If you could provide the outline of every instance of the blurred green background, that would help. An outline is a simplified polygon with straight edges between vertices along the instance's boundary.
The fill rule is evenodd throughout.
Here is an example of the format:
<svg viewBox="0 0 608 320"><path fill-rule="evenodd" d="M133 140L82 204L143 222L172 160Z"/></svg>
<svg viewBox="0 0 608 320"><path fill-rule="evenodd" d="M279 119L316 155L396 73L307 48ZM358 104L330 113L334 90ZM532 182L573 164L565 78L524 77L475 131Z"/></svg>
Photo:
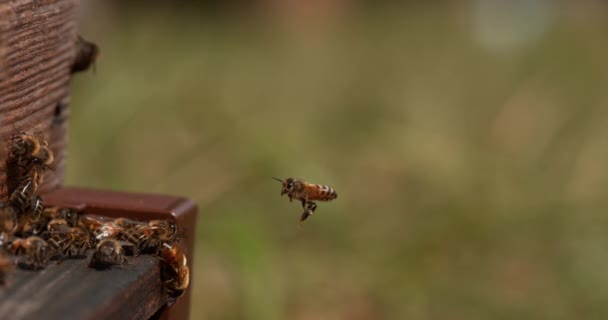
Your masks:
<svg viewBox="0 0 608 320"><path fill-rule="evenodd" d="M121 190L175 194L191 197L200 204L192 311L194 319L605 319L608 315L608 219L606 193L608 189L608 8L600 1L470 1L373 5L346 0L268 1L253 2L170 2L96 3L82 1L81 34L101 45L101 55L95 71L74 77L69 140L68 184ZM270 176L295 176L334 187L341 196L334 202L322 203L303 228L298 225L301 207L279 196L280 186Z"/></svg>

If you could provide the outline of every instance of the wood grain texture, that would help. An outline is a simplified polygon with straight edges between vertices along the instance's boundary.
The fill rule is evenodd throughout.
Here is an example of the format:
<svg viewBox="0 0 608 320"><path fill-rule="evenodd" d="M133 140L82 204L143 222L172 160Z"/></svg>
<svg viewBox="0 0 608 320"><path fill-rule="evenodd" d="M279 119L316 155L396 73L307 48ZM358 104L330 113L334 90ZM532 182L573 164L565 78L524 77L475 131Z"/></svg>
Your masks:
<svg viewBox="0 0 608 320"><path fill-rule="evenodd" d="M47 172L42 190L49 190L62 183L65 167L66 132L69 98L70 67L75 57L76 22L77 0L0 0L0 201L7 198L6 175L7 140L21 130L42 134L49 143L55 155L55 163L52 170ZM56 108L60 103L62 108Z"/></svg>
<svg viewBox="0 0 608 320"><path fill-rule="evenodd" d="M160 268L158 259L148 255L129 257L129 264L122 267L114 267L103 270L87 268L92 251L89 251L89 259L70 259L58 264L52 261L45 269L38 271L16 270L8 274L6 286L0 290L0 316L13 319L148 319L168 301L160 279Z"/></svg>

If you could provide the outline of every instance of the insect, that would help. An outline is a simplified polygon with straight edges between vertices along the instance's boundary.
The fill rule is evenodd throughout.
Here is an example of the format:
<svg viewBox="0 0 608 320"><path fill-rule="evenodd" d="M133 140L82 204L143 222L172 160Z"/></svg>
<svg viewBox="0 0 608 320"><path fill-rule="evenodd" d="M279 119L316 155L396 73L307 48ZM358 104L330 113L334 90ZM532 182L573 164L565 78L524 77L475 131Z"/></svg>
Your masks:
<svg viewBox="0 0 608 320"><path fill-rule="evenodd" d="M81 256L85 253L87 249L91 248L91 241L89 233L81 227L69 227L67 223L64 219L53 219L47 226L48 230L42 235L47 238L47 242L52 250L53 252L53 256L58 256L60 260L66 256L70 257Z"/></svg>
<svg viewBox="0 0 608 320"><path fill-rule="evenodd" d="M50 221L47 225L47 230L52 233L67 233L71 231L71 227L70 227L65 219L63 219L58 218Z"/></svg>
<svg viewBox="0 0 608 320"><path fill-rule="evenodd" d="M121 239L128 242L133 244L136 249L135 255L138 255L140 251L148 252L152 252L157 251L161 244L162 243L153 237L154 232L152 228L147 224L142 224L131 228L124 230L121 235Z"/></svg>
<svg viewBox="0 0 608 320"><path fill-rule="evenodd" d="M77 212L73 211L68 208L56 207L46 207L42 212L42 216L44 220L49 221L55 219L64 219L67 223L71 227L77 226L79 217Z"/></svg>
<svg viewBox="0 0 608 320"><path fill-rule="evenodd" d="M291 203L293 199L300 200L304 211L301 216L300 221L302 223L316 210L317 206L314 201L330 201L337 198L337 193L333 188L324 185L314 184L301 180L294 179L290 177L284 180L274 177L272 178L282 183L281 196L287 194Z"/></svg>
<svg viewBox="0 0 608 320"><path fill-rule="evenodd" d="M50 232L45 234L47 237L47 242L51 252L50 257L54 259L63 260L65 256L65 253L68 249L70 245L70 238L67 233L54 232L52 233Z"/></svg>
<svg viewBox="0 0 608 320"><path fill-rule="evenodd" d="M68 236L69 240L67 248L65 249L65 253L69 256L81 256L85 254L87 249L91 248L90 239L89 233L79 227L73 227L66 235Z"/></svg>
<svg viewBox="0 0 608 320"><path fill-rule="evenodd" d="M14 265L12 260L3 252L5 251L0 251L0 285L5 284L6 280L6 275L12 270Z"/></svg>
<svg viewBox="0 0 608 320"><path fill-rule="evenodd" d="M148 223L153 233L153 237L160 241L165 242L172 242L177 240L177 228L176 224L168 220L152 220Z"/></svg>
<svg viewBox="0 0 608 320"><path fill-rule="evenodd" d="M158 252L158 251L164 242L172 242L177 240L177 229L175 223L165 220L152 220L146 223L130 220L123 218L115 219L116 224L124 227L120 238L125 241L129 242L137 248L137 255L139 251L150 252Z"/></svg>
<svg viewBox="0 0 608 320"><path fill-rule="evenodd" d="M76 41L76 54L75 59L71 67L71 73L86 71L92 64L95 69L95 63L99 54L99 47L94 43L88 41L79 35Z"/></svg>
<svg viewBox="0 0 608 320"><path fill-rule="evenodd" d="M25 158L30 156L36 153L40 150L40 143L39 139L31 135L21 131L21 134L13 138L13 142L12 143L11 148L13 155L21 158Z"/></svg>
<svg viewBox="0 0 608 320"><path fill-rule="evenodd" d="M178 243L164 243L162 247L160 259L163 261L161 272L165 286L170 296L176 298L182 295L189 285L189 269L187 265L187 259L183 249Z"/></svg>
<svg viewBox="0 0 608 320"><path fill-rule="evenodd" d="M9 202L12 207L17 209L21 214L28 212L35 204L34 199L38 189L37 175L27 177L11 194L9 198Z"/></svg>
<svg viewBox="0 0 608 320"><path fill-rule="evenodd" d="M14 231L15 234L22 237L25 237L33 235L38 235L45 231L46 225L41 216L37 215L32 211L31 211L21 218L18 223Z"/></svg>
<svg viewBox="0 0 608 320"><path fill-rule="evenodd" d="M47 263L50 257L49 254L49 248L47 242L41 238L36 236L31 236L25 239L20 238L15 240L9 245L9 249L13 254L18 255L22 255L26 257L25 265L30 268L39 269L44 267Z"/></svg>
<svg viewBox="0 0 608 320"><path fill-rule="evenodd" d="M127 262L124 251L122 247L118 241L113 239L106 239L99 242L89 264L89 267L100 268L106 268L112 265L119 265L122 267L123 264Z"/></svg>
<svg viewBox="0 0 608 320"><path fill-rule="evenodd" d="M116 238L123 232L123 228L115 224L113 219L107 218L102 216L90 215L84 215L79 217L78 222L78 226L82 227L84 230L88 230L92 233L93 237L92 241L96 243L103 240L111 238Z"/></svg>
<svg viewBox="0 0 608 320"><path fill-rule="evenodd" d="M9 202L14 207L19 210L20 213L24 213L31 209L37 210L41 210L41 201L36 195L39 187L42 183L45 171L52 163L54 159L53 153L49 148L47 142L28 134L23 133L13 139L12 149L13 159L16 158L16 163L11 164L12 171L16 171L14 175L16 184L12 186Z"/></svg>

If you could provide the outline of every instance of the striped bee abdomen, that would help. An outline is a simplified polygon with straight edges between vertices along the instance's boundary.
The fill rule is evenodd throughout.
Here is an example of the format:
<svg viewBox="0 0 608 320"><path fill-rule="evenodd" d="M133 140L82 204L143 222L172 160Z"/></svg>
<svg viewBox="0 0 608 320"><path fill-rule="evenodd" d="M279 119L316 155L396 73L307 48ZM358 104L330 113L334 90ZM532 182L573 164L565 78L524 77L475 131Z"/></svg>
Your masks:
<svg viewBox="0 0 608 320"><path fill-rule="evenodd" d="M312 186L313 191L313 195L310 199L312 200L329 201L337 198L337 194L335 190L332 188L328 186L316 184Z"/></svg>

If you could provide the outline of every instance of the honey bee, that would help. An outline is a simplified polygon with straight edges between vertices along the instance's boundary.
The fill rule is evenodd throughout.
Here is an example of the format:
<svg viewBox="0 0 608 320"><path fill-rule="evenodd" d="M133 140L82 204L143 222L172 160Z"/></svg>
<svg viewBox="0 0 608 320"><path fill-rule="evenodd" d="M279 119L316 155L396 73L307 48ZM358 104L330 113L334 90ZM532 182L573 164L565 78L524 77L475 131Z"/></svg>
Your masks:
<svg viewBox="0 0 608 320"><path fill-rule="evenodd" d="M153 233L153 237L160 241L165 242L172 242L177 240L177 227L175 223L171 221L167 220L152 220L148 223Z"/></svg>
<svg viewBox="0 0 608 320"><path fill-rule="evenodd" d="M14 230L14 234L19 235L17 236L25 237L33 235L39 235L45 231L45 221L42 220L40 216L36 216L34 213L30 212L30 213L22 217L19 221L15 229Z"/></svg>
<svg viewBox="0 0 608 320"><path fill-rule="evenodd" d="M68 239L69 237L68 245L65 252L68 256L81 256L85 254L87 249L91 248L90 237L88 232L79 227L73 227L69 233L67 233Z"/></svg>
<svg viewBox="0 0 608 320"><path fill-rule="evenodd" d="M282 183L281 196L287 194L291 203L293 199L300 200L304 211L300 219L300 223L302 223L316 210L317 206L314 200L319 201L330 201L337 198L337 193L333 188L324 185L314 184L301 180L297 180L292 178L288 178L284 180L274 177L272 178Z"/></svg>
<svg viewBox="0 0 608 320"><path fill-rule="evenodd" d="M0 285L6 284L5 283L7 274L12 270L14 265L12 260L3 252L5 251L0 251Z"/></svg>
<svg viewBox="0 0 608 320"><path fill-rule="evenodd" d="M155 251L160 247L161 243L160 241L153 237L155 231L147 224L143 224L127 229L123 230L120 237L121 239L130 243L134 245L136 250L135 255L138 255L142 251L146 252Z"/></svg>
<svg viewBox="0 0 608 320"><path fill-rule="evenodd" d="M13 141L11 147L12 154L20 158L26 158L30 156L39 152L40 148L40 143L39 139L31 135L21 131L21 134L13 138Z"/></svg>
<svg viewBox="0 0 608 320"><path fill-rule="evenodd" d="M87 70L92 64L95 68L95 63L99 54L99 47L94 43L88 41L83 38L79 35L76 41L76 54L75 59L71 67L71 73L81 72Z"/></svg>
<svg viewBox="0 0 608 320"><path fill-rule="evenodd" d="M50 221L47 225L47 230L52 233L67 233L71 231L71 227L70 227L65 219L63 219L58 218Z"/></svg>
<svg viewBox="0 0 608 320"><path fill-rule="evenodd" d="M187 265L187 259L183 249L178 243L163 243L160 257L162 262L161 269L161 274L166 288L170 296L176 298L182 295L189 285L189 269Z"/></svg>
<svg viewBox="0 0 608 320"><path fill-rule="evenodd" d="M45 220L63 219L67 222L69 226L74 227L78 225L78 221L79 217L77 212L73 211L68 208L56 207L46 207L41 213Z"/></svg>
<svg viewBox="0 0 608 320"><path fill-rule="evenodd" d="M50 258L59 260L63 260L70 245L70 236L66 233L47 233L47 243L50 249Z"/></svg>
<svg viewBox="0 0 608 320"><path fill-rule="evenodd" d="M81 256L85 253L87 249L91 248L91 241L89 233L80 227L69 227L64 219L55 219L48 223L48 231L43 234L47 238L47 242L52 251L54 257L58 256L60 260L67 256L68 257L76 257Z"/></svg>
<svg viewBox="0 0 608 320"><path fill-rule="evenodd" d="M25 239L20 238L16 239L9 245L9 249L13 254L18 255L22 255L26 257L25 265L30 268L38 269L42 268L47 264L50 257L49 254L49 250L47 242L41 238L36 236L31 236Z"/></svg>
<svg viewBox="0 0 608 320"><path fill-rule="evenodd" d="M128 229L135 228L141 225L145 224L145 223L138 221L133 220L125 218L118 218L114 220L114 224L126 230Z"/></svg>
<svg viewBox="0 0 608 320"><path fill-rule="evenodd" d="M29 177L33 179L26 180L19 184L17 189L12 192L9 198L10 205L17 209L22 214L27 212L32 209L32 205L35 205L34 200L36 194L38 189L38 185L36 175Z"/></svg>
<svg viewBox="0 0 608 320"><path fill-rule="evenodd" d="M111 238L116 238L123 233L123 228L115 224L112 219L100 216L92 215L84 215L79 217L78 222L78 226L82 227L85 230L87 230L92 233L93 237L92 241L96 243L103 240Z"/></svg>
<svg viewBox="0 0 608 320"><path fill-rule="evenodd" d="M18 158L18 164L21 166L27 166L33 162L45 168L49 166L54 161L54 157L53 153L48 146L48 142L42 138L38 138L32 135L22 132L21 134L13 138L11 148L13 156ZM20 172L24 173L28 170L22 168Z"/></svg>
<svg viewBox="0 0 608 320"><path fill-rule="evenodd" d="M8 189L12 190L9 199L9 203L20 211L20 213L24 213L31 209L40 210L36 205L41 205L41 201L37 196L38 188L42 183L45 171L52 163L54 159L53 153L48 147L48 143L42 139L38 139L31 135L23 133L15 138L14 137L12 146L13 158L17 158L16 163L11 163L12 172L14 172L14 179L10 179L16 182Z"/></svg>
<svg viewBox="0 0 608 320"><path fill-rule="evenodd" d="M123 264L127 262L124 251L122 247L118 241L114 239L104 239L98 244L89 264L89 267L98 268L106 268L112 265L119 265L122 267Z"/></svg>

